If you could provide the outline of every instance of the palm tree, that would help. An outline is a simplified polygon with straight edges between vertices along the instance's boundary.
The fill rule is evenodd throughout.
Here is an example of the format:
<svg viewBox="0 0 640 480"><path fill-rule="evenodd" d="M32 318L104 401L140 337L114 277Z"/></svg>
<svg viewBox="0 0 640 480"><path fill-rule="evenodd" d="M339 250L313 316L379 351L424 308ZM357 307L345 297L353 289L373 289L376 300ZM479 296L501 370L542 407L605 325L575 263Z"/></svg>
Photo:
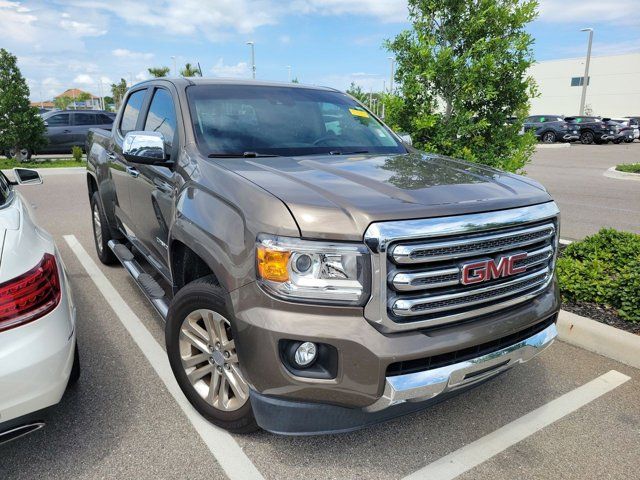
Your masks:
<svg viewBox="0 0 640 480"><path fill-rule="evenodd" d="M164 66L160 67L156 67L148 68L148 72L154 77L158 78L161 77L166 77L169 73L171 68Z"/></svg>
<svg viewBox="0 0 640 480"><path fill-rule="evenodd" d="M202 76L199 68L197 68L189 63L186 63L184 68L180 71L180 74L184 77L189 77Z"/></svg>

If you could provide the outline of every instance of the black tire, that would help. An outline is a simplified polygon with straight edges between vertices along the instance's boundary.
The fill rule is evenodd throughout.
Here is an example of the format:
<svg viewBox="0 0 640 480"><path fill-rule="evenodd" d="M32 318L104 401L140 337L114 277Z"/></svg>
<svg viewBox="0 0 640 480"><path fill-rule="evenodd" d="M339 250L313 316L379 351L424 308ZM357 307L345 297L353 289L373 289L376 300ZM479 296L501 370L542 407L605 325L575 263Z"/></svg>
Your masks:
<svg viewBox="0 0 640 480"><path fill-rule="evenodd" d="M74 357L74 360L69 380L68 382L68 386L72 386L76 384L79 380L81 375L81 371L79 351L78 346L76 341Z"/></svg>
<svg viewBox="0 0 640 480"><path fill-rule="evenodd" d="M593 144L595 140L595 136L593 132L589 130L587 130L580 133L580 140L582 144L588 145Z"/></svg>
<svg viewBox="0 0 640 480"><path fill-rule="evenodd" d="M170 364L177 382L188 400L201 415L214 424L233 433L250 433L259 429L254 417L249 399L239 409L232 411L226 411L216 408L204 400L190 382L182 364L179 341L181 328L184 320L193 312L200 309L211 310L221 315L228 320L233 321L233 314L228 310L225 300L225 294L213 275L211 275L194 281L182 288L172 300L168 313L165 329L166 348Z"/></svg>
<svg viewBox="0 0 640 480"><path fill-rule="evenodd" d="M91 198L91 217L94 236L94 243L96 247L96 253L101 262L106 265L112 265L118 262L117 258L108 245L108 241L112 239L106 217L103 211L98 192L94 192Z"/></svg>
<svg viewBox="0 0 640 480"><path fill-rule="evenodd" d="M541 137L541 141L544 143L548 144L555 143L556 141L556 137L555 133L551 131L546 131Z"/></svg>
<svg viewBox="0 0 640 480"><path fill-rule="evenodd" d="M624 141L622 140L624 139L621 138L613 140L613 143L616 144L620 144Z"/></svg>

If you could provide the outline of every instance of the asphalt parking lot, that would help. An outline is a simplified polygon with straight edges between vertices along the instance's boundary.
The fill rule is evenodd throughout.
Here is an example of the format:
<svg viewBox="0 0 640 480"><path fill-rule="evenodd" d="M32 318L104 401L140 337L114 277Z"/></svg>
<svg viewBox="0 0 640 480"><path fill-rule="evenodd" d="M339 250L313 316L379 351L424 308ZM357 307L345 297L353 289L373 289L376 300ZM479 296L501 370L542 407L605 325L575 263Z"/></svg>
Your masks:
<svg viewBox="0 0 640 480"><path fill-rule="evenodd" d="M595 233L603 226L613 227L622 230L640 233L640 181L605 177L605 171L618 164L640 162L640 141L629 144L582 145L576 142L567 148L539 148L534 155L531 163L527 165L526 170L529 176L539 181L550 191L560 208L562 217L561 232L563 238L574 240Z"/></svg>
<svg viewBox="0 0 640 480"><path fill-rule="evenodd" d="M430 478L501 479L576 478L637 478L640 446L640 371L559 341L527 365L512 370L490 382L422 412L350 434L314 437L281 437L263 433L241 436L225 434L195 415L167 375L162 322L122 268L101 266L94 251L84 173L45 172L45 184L37 187L19 187L34 208L39 223L55 237L70 277L78 310L78 335L83 369L80 382L47 417L47 428L0 448L0 479L195 478L338 479ZM562 199L564 233L569 219Z"/></svg>

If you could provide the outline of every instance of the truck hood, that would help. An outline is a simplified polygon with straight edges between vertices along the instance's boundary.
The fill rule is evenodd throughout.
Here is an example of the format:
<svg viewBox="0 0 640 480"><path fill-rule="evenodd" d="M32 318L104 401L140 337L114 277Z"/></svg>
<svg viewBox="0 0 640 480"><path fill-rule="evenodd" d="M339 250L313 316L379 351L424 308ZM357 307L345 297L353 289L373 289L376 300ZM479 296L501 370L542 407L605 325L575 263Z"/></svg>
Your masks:
<svg viewBox="0 0 640 480"><path fill-rule="evenodd" d="M316 156L233 159L216 159L220 164L268 191L284 202L294 216L303 237L342 240L360 240L369 224L378 221L436 217L513 208L547 202L552 200L542 186L535 181L486 167L432 154L409 153L392 155Z"/></svg>

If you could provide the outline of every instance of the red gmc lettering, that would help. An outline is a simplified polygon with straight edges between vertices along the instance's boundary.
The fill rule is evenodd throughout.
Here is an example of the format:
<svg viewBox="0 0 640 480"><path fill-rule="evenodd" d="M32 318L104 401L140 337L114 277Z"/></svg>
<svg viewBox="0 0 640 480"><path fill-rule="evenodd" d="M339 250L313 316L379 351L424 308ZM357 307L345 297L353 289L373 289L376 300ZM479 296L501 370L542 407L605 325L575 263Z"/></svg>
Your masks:
<svg viewBox="0 0 640 480"><path fill-rule="evenodd" d="M496 260L489 259L468 263L463 265L461 271L461 283L465 285L473 284L513 275L526 271L526 266L516 267L515 263L528 257L525 252L509 256L503 256Z"/></svg>

